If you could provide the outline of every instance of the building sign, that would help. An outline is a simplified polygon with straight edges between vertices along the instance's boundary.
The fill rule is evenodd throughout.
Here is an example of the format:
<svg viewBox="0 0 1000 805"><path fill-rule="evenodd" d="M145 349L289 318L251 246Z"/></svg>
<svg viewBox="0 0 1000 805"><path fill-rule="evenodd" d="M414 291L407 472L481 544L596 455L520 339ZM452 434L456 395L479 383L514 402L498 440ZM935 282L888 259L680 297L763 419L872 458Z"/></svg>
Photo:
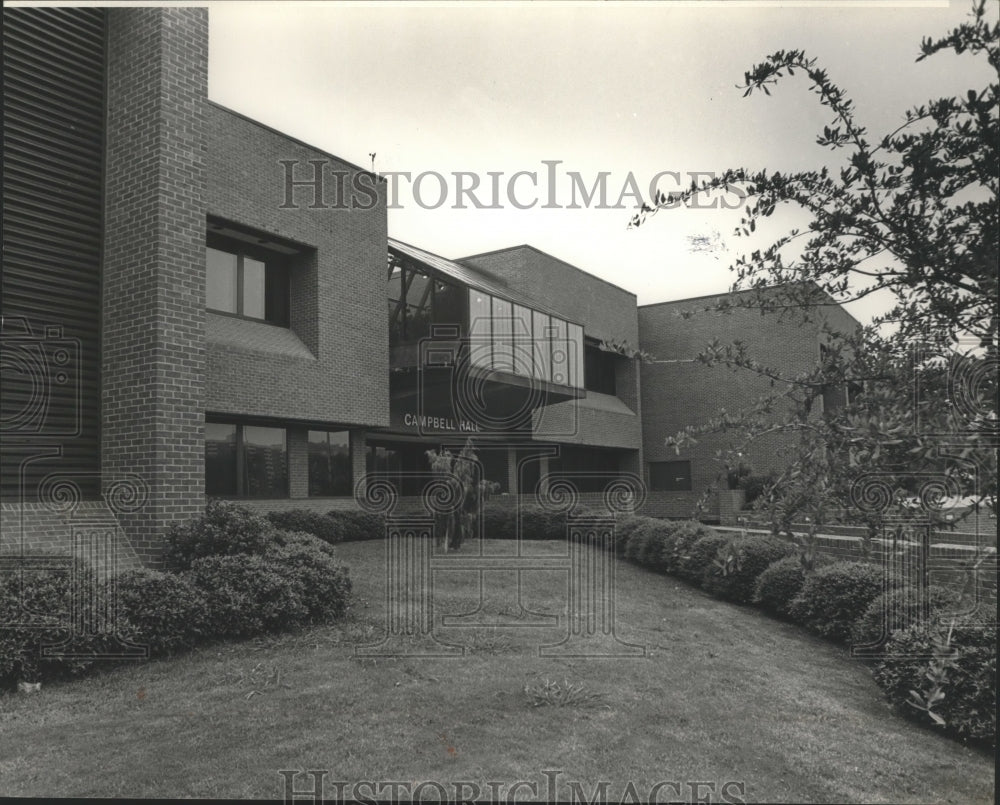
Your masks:
<svg viewBox="0 0 1000 805"><path fill-rule="evenodd" d="M409 428L417 428L420 432L439 431L446 432L479 433L480 429L477 423L467 420L444 416L432 416L410 412L404 412L403 417L403 425Z"/></svg>

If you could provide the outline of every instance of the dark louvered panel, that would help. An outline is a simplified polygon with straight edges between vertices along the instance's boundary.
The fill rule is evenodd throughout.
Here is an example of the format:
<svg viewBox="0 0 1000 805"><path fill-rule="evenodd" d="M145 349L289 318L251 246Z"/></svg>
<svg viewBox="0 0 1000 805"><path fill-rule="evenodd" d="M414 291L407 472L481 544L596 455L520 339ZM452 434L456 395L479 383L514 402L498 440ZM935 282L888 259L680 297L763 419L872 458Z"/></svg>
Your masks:
<svg viewBox="0 0 1000 805"><path fill-rule="evenodd" d="M104 140L105 11L91 8L4 8L3 241L2 310L4 318L0 359L0 434L2 450L0 495L6 500L18 500L23 477L27 500L36 500L38 483L53 472L78 484L85 497L97 496L100 464L100 342L103 144Z"/></svg>

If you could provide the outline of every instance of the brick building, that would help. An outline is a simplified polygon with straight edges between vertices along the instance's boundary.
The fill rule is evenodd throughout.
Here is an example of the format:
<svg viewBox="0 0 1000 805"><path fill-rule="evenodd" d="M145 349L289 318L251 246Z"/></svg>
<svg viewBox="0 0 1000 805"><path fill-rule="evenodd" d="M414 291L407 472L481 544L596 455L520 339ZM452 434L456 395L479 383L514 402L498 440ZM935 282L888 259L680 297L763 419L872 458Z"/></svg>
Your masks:
<svg viewBox="0 0 1000 805"><path fill-rule="evenodd" d="M369 471L388 476L402 496L419 492L417 474L428 470L426 451L475 440L483 475L503 495L533 495L557 478L569 479L585 494L600 494L614 478L626 475L651 480L650 512L687 517L695 488L711 473L705 454L670 457L662 438L724 402L744 400L753 389L687 363L702 340L738 331L792 366L816 356L816 333L772 331L770 322L701 318L678 325L674 303L636 308L636 296L527 245L452 261L388 237L385 184L371 173L207 100L207 9L189 8L5 8L5 101L2 451L2 553L63 550L89 528L114 531L122 562L157 562L166 528L201 511L207 495L245 499L262 508L354 506L359 483ZM638 346L660 362L641 365L629 352Z"/></svg>

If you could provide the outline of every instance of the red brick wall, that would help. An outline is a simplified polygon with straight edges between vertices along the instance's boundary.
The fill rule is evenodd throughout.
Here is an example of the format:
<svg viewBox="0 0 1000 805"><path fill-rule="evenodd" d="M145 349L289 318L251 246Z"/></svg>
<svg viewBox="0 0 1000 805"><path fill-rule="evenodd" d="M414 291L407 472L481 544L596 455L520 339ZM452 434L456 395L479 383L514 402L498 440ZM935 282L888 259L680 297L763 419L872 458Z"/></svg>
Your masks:
<svg viewBox="0 0 1000 805"><path fill-rule="evenodd" d="M148 504L135 513L122 515L121 522L138 555L149 564L159 560L164 530L173 522L197 515L204 505L204 395L205 219L207 51L207 8L111 9L109 15L108 111L102 353L102 471L107 478L121 472L137 472L149 488Z"/></svg>

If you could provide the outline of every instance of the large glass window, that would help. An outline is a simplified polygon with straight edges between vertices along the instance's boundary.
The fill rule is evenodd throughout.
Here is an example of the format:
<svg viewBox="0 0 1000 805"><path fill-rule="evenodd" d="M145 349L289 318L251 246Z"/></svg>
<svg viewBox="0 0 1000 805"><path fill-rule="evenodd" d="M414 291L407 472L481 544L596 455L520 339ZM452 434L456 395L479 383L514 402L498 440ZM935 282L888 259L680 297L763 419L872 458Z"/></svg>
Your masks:
<svg viewBox="0 0 1000 805"><path fill-rule="evenodd" d="M533 373L535 377L545 380L550 379L551 365L550 320L548 315L534 310L533 315L534 362Z"/></svg>
<svg viewBox="0 0 1000 805"><path fill-rule="evenodd" d="M474 289L469 289L469 324L470 346L470 359L473 365L491 368L493 360L492 351L492 320L491 297L487 294Z"/></svg>
<svg viewBox="0 0 1000 805"><path fill-rule="evenodd" d="M352 494L352 470L349 439L349 433L345 431L310 431L308 435L309 496L348 496Z"/></svg>
<svg viewBox="0 0 1000 805"><path fill-rule="evenodd" d="M569 323L567 327L568 369L569 385L578 388L583 387L584 361L583 329L580 325Z"/></svg>
<svg viewBox="0 0 1000 805"><path fill-rule="evenodd" d="M492 303L493 355L493 368L499 371L510 372L514 371L512 303L493 296Z"/></svg>
<svg viewBox="0 0 1000 805"><path fill-rule="evenodd" d="M223 247L218 243L214 246L206 246L206 307L210 310L267 322L288 327L288 272L277 256L269 263L261 255L251 256L237 247Z"/></svg>
<svg viewBox="0 0 1000 805"><path fill-rule="evenodd" d="M663 461L649 463L649 485L651 491L688 491L692 490L691 469L691 461Z"/></svg>
<svg viewBox="0 0 1000 805"><path fill-rule="evenodd" d="M532 321L532 311L528 308L521 305L513 304L513 311L514 373L529 377L533 374Z"/></svg>
<svg viewBox="0 0 1000 805"><path fill-rule="evenodd" d="M567 323L555 317L551 317L552 347L552 359L550 379L553 383L564 385L570 385L569 368L569 350L567 346Z"/></svg>
<svg viewBox="0 0 1000 805"><path fill-rule="evenodd" d="M286 497L288 493L288 474L286 432L283 428L253 426L231 423L213 423L205 425L206 472L205 487L207 496L232 496L262 498Z"/></svg>
<svg viewBox="0 0 1000 805"><path fill-rule="evenodd" d="M282 428L250 426L243 426L244 465L243 494L249 497L258 497L262 498L287 496L288 490L286 431Z"/></svg>
<svg viewBox="0 0 1000 805"><path fill-rule="evenodd" d="M237 494L237 428L236 424L220 423L205 423L205 494L210 497L233 496Z"/></svg>

